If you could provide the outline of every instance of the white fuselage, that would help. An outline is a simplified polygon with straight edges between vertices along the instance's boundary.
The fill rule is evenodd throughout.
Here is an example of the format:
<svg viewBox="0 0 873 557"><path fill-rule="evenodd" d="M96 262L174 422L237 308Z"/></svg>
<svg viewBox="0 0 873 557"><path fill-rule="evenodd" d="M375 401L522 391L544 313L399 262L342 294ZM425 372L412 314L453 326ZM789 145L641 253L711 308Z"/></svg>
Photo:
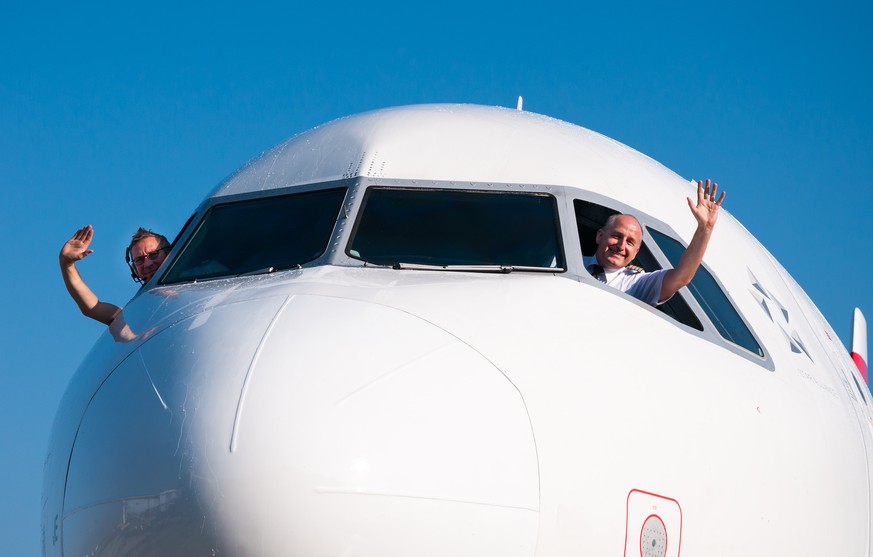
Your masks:
<svg viewBox="0 0 873 557"><path fill-rule="evenodd" d="M474 106L431 105L390 109L342 119L294 137L246 165L208 195L160 272L124 309L122 322L133 335L104 334L80 367L59 409L48 454L43 509L43 543L45 555L281 555L553 557L567 555L870 555L873 422L870 393L831 327L785 270L728 212L722 215L703 262L738 319L733 324L747 332L748 343L728 339L717 324L724 307L708 312L688 288L679 293L699 327L665 314L592 279L582 267L581 225L585 202L635 214L645 226L687 245L695 226L684 198L694 194L690 184L650 159L599 134L536 114ZM558 249L554 260L512 270L445 268L368 261L355 244L372 190L482 192L491 196L534 196L554 209ZM336 189L341 204L323 251L312 259L274 271L203 259L179 271L221 206ZM645 239L660 266L669 266L665 247L647 231ZM445 208L448 229L462 227Z"/></svg>

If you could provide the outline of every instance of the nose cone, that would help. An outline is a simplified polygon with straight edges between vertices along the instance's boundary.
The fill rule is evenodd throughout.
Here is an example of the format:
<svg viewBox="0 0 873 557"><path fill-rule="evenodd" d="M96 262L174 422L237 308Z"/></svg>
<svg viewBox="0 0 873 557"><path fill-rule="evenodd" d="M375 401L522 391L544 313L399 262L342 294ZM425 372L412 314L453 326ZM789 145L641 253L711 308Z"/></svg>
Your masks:
<svg viewBox="0 0 873 557"><path fill-rule="evenodd" d="M230 305L182 322L152 339L115 371L91 403L74 450L64 524L73 551L93 551L95 536L72 545L76 532L90 531L84 521L102 511L116 520L105 519L103 530L123 535L118 505L145 509L137 527L168 539L182 530L201 547L236 555L480 555L486 552L504 555L532 555L538 526L538 474L533 436L521 396L507 378L484 357L452 335L412 315L380 305L346 299L299 295ZM92 466L105 475L119 475L112 482L86 480ZM127 405L123 420L101 420ZM192 554L164 549L154 555Z"/></svg>
<svg viewBox="0 0 873 557"><path fill-rule="evenodd" d="M204 554L215 546L205 517L207 509L200 498L195 477L197 451L205 444L226 444L226 433L233 425L233 413L245 373L273 317L284 302L284 296L217 306L165 328L127 356L112 372L92 397L76 434L67 474L61 529L64 555L185 555ZM197 439L193 427L199 419L213 423L214 436Z"/></svg>
<svg viewBox="0 0 873 557"><path fill-rule="evenodd" d="M331 298L300 296L292 298L275 321L250 371L242 398L231 450L208 456L214 471L225 481L205 484L216 503L224 546L240 555L299 555L479 555L497 550L502 555L531 555L536 537L538 497L536 459L530 425L518 390L486 359L454 337L409 314L374 304Z"/></svg>

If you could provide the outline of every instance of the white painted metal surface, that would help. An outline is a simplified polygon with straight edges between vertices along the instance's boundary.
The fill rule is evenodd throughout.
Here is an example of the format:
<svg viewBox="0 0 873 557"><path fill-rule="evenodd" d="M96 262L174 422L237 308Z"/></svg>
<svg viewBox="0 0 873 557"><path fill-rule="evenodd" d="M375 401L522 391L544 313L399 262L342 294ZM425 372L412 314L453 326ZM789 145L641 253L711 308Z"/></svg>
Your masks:
<svg viewBox="0 0 873 557"><path fill-rule="evenodd" d="M694 226L683 198L692 192L689 183L642 154L582 128L529 112L473 106L435 105L387 109L335 121L296 136L251 162L216 188L203 203L198 219L215 203L345 179L351 188L326 255L303 268L262 275L166 285L150 284L124 308L124 319L141 337L123 344L104 334L77 372L58 412L46 466L42 536L45 555L474 555L555 557L561 555L870 555L873 422L869 392L832 328L778 262L728 213L723 214L704 261L762 346L762 358L723 340L704 317L704 331L696 331L583 275L573 199L608 201L663 225L687 244ZM494 274L404 270L367 266L345 252L366 189L377 185L547 193L558 199L566 272Z"/></svg>

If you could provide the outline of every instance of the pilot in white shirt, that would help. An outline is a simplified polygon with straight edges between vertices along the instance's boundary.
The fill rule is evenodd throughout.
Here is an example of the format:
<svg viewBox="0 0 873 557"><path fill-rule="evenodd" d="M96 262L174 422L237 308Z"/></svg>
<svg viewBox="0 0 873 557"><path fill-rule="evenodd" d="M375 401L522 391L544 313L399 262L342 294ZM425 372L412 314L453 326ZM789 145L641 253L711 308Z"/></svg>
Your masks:
<svg viewBox="0 0 873 557"><path fill-rule="evenodd" d="M586 269L593 277L609 286L617 289L653 306L659 305L663 280L666 270L659 270L651 272L645 272L640 268L632 265L617 269L608 270L598 264L594 256L583 257L583 263Z"/></svg>
<svg viewBox="0 0 873 557"><path fill-rule="evenodd" d="M596 235L597 249L594 256L583 258L586 269L596 278L610 286L621 290L653 306L666 302L681 288L690 282L701 263L718 216L719 209L725 196L723 191L716 202L717 185L708 179L705 183L698 181L696 204L687 197L689 207L698 224L692 239L675 268L647 273L630 265L637 255L642 244L642 227L637 219L631 215L616 214L610 217Z"/></svg>

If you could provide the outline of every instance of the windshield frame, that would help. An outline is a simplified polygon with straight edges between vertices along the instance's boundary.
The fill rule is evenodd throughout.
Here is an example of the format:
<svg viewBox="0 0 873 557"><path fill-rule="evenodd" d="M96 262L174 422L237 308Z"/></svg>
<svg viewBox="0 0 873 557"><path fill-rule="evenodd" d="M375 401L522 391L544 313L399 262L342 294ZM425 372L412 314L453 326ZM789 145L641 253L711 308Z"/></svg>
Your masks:
<svg viewBox="0 0 873 557"><path fill-rule="evenodd" d="M345 179L334 181L314 183L275 189L259 192L213 197L206 199L192 216L175 241L172 255L161 268L159 280L154 282L156 286L174 285L221 280L240 277L286 271L317 266L328 263L332 255L336 251L334 246L338 228L337 223L348 217L350 193L357 180ZM297 265L279 269L272 268L255 270L242 273L230 273L217 276L168 280L175 265L184 254L214 209L221 207L240 203L286 197L293 195L340 189L346 189L324 249L317 257Z"/></svg>

